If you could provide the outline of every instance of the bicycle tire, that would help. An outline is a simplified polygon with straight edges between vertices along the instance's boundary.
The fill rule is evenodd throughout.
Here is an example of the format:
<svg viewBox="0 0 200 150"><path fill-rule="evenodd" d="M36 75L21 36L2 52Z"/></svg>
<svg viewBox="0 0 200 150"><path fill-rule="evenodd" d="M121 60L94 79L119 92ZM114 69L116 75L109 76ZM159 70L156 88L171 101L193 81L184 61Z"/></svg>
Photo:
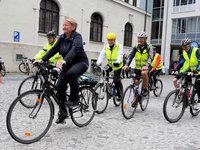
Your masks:
<svg viewBox="0 0 200 150"><path fill-rule="evenodd" d="M105 85L100 83L98 83L94 89L97 94L98 94L97 105L96 113L99 114L105 113L104 112L106 109L108 105L108 93ZM101 90L104 90L102 92L104 93L106 98L103 99L99 96L101 96ZM102 100L104 104L105 103L102 108L101 110L99 106L98 108L100 102L102 102ZM100 92L96 90L99 88L100 88ZM102 89L103 88L105 89Z"/></svg>
<svg viewBox="0 0 200 150"><path fill-rule="evenodd" d="M154 95L157 97L159 97L162 93L163 89L163 85L162 80L158 79L157 78L156 85L156 89L154 90L153 91ZM159 89L157 87L157 83L160 83L160 92L157 93L157 89Z"/></svg>
<svg viewBox="0 0 200 150"><path fill-rule="evenodd" d="M27 74L27 69L25 63L20 63L19 66L20 73L21 72L25 74Z"/></svg>
<svg viewBox="0 0 200 150"><path fill-rule="evenodd" d="M170 118L168 113L167 110L167 104L171 96L175 94L175 97L173 101L173 104L175 104L175 101L178 96L179 90L174 90L170 92L165 99L163 106L163 113L166 120L171 123L175 123L179 121L182 117L185 111L186 105L186 100L184 96L185 95L181 95L180 99L179 97L180 101L182 101L183 105L181 111L178 116L179 117L174 118Z"/></svg>
<svg viewBox="0 0 200 150"><path fill-rule="evenodd" d="M197 116L200 112L200 108L199 110L195 110L194 107L195 104L198 104L198 96L197 96L197 100L194 100L196 95L197 95L197 94L198 93L193 91L191 97L191 99L194 99L189 101L192 101L192 104L190 106L190 112L192 116Z"/></svg>
<svg viewBox="0 0 200 150"><path fill-rule="evenodd" d="M12 127L13 125L13 123L11 120L12 115L13 111L13 110L18 102L20 101L20 99L28 95L34 94L35 93L41 95L42 93L42 91L40 90L31 90L22 94L15 99L10 106L8 111L6 119L6 123L7 129L11 137L16 141L23 144L30 144L38 141L43 137L44 137L46 133L47 133L51 126L54 116L54 107L53 103L48 97L44 96L44 97L48 104L50 109L50 113L49 120L46 127L43 132L36 137L32 139L22 139L15 134ZM33 125L35 125L35 122L31 124L29 122L28 126ZM25 120L25 119L23 116L23 125ZM39 106L40 108L42 107L40 106ZM43 125L45 124L43 123L42 123ZM12 123L12 124L11 125L11 121ZM25 108L24 106L23 108ZM21 125L20 126L21 128Z"/></svg>
<svg viewBox="0 0 200 150"><path fill-rule="evenodd" d="M0 71L2 76L4 77L6 74L7 73L6 70L4 63L0 65L2 65L2 70Z"/></svg>
<svg viewBox="0 0 200 150"><path fill-rule="evenodd" d="M129 119L131 119L133 116L135 114L138 103L138 100L137 95L135 96L134 89L133 85L131 85L126 88L124 93L123 96L121 107L122 113L124 117L124 118ZM135 104L136 104L134 108L133 105L134 101L132 99L129 103L129 100L128 99L126 103L126 94L130 91L129 95L128 96L130 99L130 95L132 91L133 93L133 95L131 99L135 97L136 97L136 99ZM126 113L127 105L130 104L131 108L130 109L130 113L128 116Z"/></svg>

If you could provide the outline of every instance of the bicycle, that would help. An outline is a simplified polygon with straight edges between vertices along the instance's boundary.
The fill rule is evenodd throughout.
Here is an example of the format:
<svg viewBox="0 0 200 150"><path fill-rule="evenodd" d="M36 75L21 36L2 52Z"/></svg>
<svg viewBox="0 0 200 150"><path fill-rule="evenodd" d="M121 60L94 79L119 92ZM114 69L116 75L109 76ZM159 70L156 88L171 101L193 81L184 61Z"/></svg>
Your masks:
<svg viewBox="0 0 200 150"><path fill-rule="evenodd" d="M155 87L157 88L153 89L152 90L153 83L153 78L151 77L149 77L149 90L152 91L153 91L154 95L157 97L159 97L162 93L163 89L163 85L162 81L159 77L159 74L156 78L156 86Z"/></svg>
<svg viewBox="0 0 200 150"><path fill-rule="evenodd" d="M108 77L110 76L103 75L103 76L100 82L96 85L95 89L96 93L98 93L97 107L96 112L99 114L103 113L106 109L107 108L109 99L113 98L113 102L116 107L120 106L121 102L121 100L123 93L123 86L120 90L121 96L119 97L117 96L117 92L113 81L111 82L110 83L109 79L113 80L114 78L112 77ZM107 72L109 70L110 66L105 66L102 70L104 71L102 72Z"/></svg>
<svg viewBox="0 0 200 150"><path fill-rule="evenodd" d="M21 72L28 75L30 74L31 70L33 67L32 65L31 67L32 61L31 59L28 59L28 57L22 57L22 61L19 65L19 68L20 72Z"/></svg>
<svg viewBox="0 0 200 150"><path fill-rule="evenodd" d="M8 111L6 121L7 129L11 137L15 140L20 143L26 144L30 144L36 142L42 138L47 133L51 126L53 121L54 117L55 110L53 100L59 105L59 101L57 97L56 87L49 80L49 73L46 65L43 63L38 65L39 71L42 75L44 82L42 85L42 89L40 90L37 89L28 91L22 94L15 99L11 105ZM80 101L79 106L71 108L66 106L68 113L71 117L71 119L76 126L81 127L88 125L92 120L94 118L96 106L96 100L97 96L94 90L90 87L86 85L79 86L79 93ZM28 108L23 106L20 101L23 99L26 100L32 100L35 105L33 108ZM69 100L69 96L67 93L67 100Z"/></svg>
<svg viewBox="0 0 200 150"><path fill-rule="evenodd" d="M6 74L6 70L4 62L3 63L1 56L0 59L0 70L1 76L5 76Z"/></svg>
<svg viewBox="0 0 200 150"><path fill-rule="evenodd" d="M127 119L131 119L133 116L135 114L138 103L139 103L142 111L145 111L148 105L149 99L149 89L147 89L147 93L146 95L142 94L144 93L143 86L143 81L142 77L136 78L136 74L132 72L134 72L134 70L132 70L131 77L133 80L133 82L125 89L122 100L122 103L121 107L123 116ZM138 82L139 82L139 85L135 84Z"/></svg>
<svg viewBox="0 0 200 150"><path fill-rule="evenodd" d="M163 106L163 112L165 119L171 123L174 123L179 121L182 117L187 107L190 107L190 112L192 116L196 116L199 114L200 110L200 109L198 110L195 109L195 105L198 104L198 98L196 88L194 84L187 81L186 78L190 73L186 72L187 73L180 73L181 78L180 79L178 83L178 88L170 92L165 99Z"/></svg>

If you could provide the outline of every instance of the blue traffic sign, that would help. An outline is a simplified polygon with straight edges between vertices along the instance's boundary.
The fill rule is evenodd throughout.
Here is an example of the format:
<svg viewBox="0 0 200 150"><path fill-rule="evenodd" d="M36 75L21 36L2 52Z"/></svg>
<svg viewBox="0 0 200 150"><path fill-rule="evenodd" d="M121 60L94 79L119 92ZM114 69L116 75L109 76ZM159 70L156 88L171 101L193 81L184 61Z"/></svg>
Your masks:
<svg viewBox="0 0 200 150"><path fill-rule="evenodd" d="M20 42L20 32L18 31L14 31L14 38L13 36L14 42Z"/></svg>

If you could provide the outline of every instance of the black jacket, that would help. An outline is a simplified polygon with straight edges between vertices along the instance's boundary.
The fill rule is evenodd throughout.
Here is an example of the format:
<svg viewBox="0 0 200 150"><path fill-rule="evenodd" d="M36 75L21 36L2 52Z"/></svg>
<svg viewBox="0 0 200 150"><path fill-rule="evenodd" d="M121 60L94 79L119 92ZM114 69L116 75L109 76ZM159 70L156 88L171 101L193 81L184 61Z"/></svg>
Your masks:
<svg viewBox="0 0 200 150"><path fill-rule="evenodd" d="M85 52L83 47L83 43L82 38L80 34L76 32L73 32L70 38L66 38L66 35L64 34L60 35L60 36L57 41L55 45L44 55L42 59L43 61L47 61L58 52L59 52L60 56L61 54L63 58L66 62L66 65L70 64L74 64L78 62L83 62L88 65L89 65L88 58Z"/></svg>

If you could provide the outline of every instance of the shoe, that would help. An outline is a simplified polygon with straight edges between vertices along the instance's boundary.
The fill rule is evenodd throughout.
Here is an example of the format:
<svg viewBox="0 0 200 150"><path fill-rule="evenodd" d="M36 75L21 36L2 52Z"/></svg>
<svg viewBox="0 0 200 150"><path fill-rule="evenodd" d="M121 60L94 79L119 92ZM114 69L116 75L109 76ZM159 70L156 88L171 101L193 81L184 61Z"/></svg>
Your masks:
<svg viewBox="0 0 200 150"><path fill-rule="evenodd" d="M148 94L148 90L147 89L143 89L142 92L142 96L147 96Z"/></svg>
<svg viewBox="0 0 200 150"><path fill-rule="evenodd" d="M66 103L67 107L70 107L68 108L74 107L79 105L79 101L67 101Z"/></svg>
<svg viewBox="0 0 200 150"><path fill-rule="evenodd" d="M137 104L135 100L132 104L132 107L136 107L137 105Z"/></svg>
<svg viewBox="0 0 200 150"><path fill-rule="evenodd" d="M57 124L64 123L64 120L69 117L68 116L68 115L65 114L65 116L60 110L58 114L58 119L56 121Z"/></svg>
<svg viewBox="0 0 200 150"><path fill-rule="evenodd" d="M194 105L194 109L196 110L200 110L200 103L196 103L198 104Z"/></svg>
<svg viewBox="0 0 200 150"><path fill-rule="evenodd" d="M156 87L153 85L152 84L151 90L156 90Z"/></svg>

